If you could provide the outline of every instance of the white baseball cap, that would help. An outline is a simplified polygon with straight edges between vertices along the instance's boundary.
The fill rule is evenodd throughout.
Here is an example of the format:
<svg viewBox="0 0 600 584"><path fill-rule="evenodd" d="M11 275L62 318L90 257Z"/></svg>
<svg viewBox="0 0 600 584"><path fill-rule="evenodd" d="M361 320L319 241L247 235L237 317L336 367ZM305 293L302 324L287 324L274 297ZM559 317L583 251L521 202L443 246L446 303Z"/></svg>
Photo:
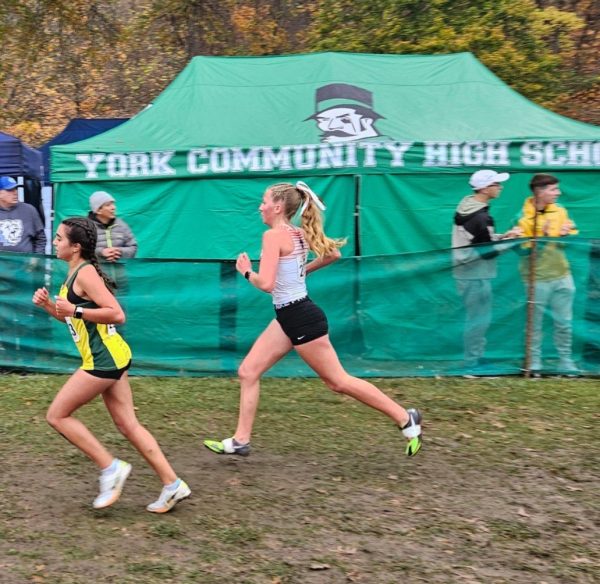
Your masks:
<svg viewBox="0 0 600 584"><path fill-rule="evenodd" d="M509 179L510 177L509 173L498 173L495 171L486 169L484 170L479 170L472 175L469 180L469 184L476 190L485 188L495 183L500 183Z"/></svg>

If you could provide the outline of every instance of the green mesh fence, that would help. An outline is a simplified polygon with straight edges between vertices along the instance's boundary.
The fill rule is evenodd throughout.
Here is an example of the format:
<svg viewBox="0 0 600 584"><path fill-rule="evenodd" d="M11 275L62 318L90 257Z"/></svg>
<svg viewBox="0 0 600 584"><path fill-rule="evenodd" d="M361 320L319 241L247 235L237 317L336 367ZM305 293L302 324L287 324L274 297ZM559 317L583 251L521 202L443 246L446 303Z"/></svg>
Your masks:
<svg viewBox="0 0 600 584"><path fill-rule="evenodd" d="M482 358L475 366L479 374L520 374L524 364L527 323L527 287L521 276L528 260L526 240L478 247L471 260L474 266L493 260L497 274L483 283L489 296L475 296L475 308L490 305L466 323L467 302L458 292L456 250L344 259L308 277L310 295L328 314L331 337L343 363L351 373L362 376L416 376L459 375L472 372L474 365L465 359L465 338L489 321ZM155 260L137 259L108 267L120 285L117 295L127 314L127 322L120 330L133 349L133 375L233 375L250 345L274 315L269 296L254 289L236 272L232 261ZM35 288L45 285L56 295L66 273L66 264L54 258L0 253L0 368L34 371L69 372L81 364L65 325L54 320L30 302ZM556 246L568 261L575 285L572 321L572 358L585 374L600 374L600 240L570 238L558 242L542 238L537 246ZM543 322L542 365L544 372L561 372L561 355L555 344L551 314L562 306L547 309ZM292 353L270 371L272 376L309 376L313 373ZM495 251L499 254L491 260L481 259Z"/></svg>

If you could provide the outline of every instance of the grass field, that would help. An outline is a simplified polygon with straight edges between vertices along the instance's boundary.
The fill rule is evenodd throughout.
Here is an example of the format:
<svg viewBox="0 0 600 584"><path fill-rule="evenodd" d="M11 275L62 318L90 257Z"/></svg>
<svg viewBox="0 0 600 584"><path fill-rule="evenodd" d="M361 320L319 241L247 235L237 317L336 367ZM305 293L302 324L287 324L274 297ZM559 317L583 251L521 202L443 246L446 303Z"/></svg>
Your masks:
<svg viewBox="0 0 600 584"><path fill-rule="evenodd" d="M307 584L428 582L433 583L590 583L600 581L599 523L600 445L598 426L600 380L442 379L379 380L381 387L403 404L421 407L425 416L425 445L419 457L406 459L400 434L386 418L347 398L332 394L318 380L265 380L251 457L242 459L214 456L200 445L204 437L228 437L235 427L238 389L235 379L168 379L136 378L132 380L140 419L155 434L177 471L190 485L194 494L168 515L154 516L143 509L161 491L158 480L112 425L100 401L81 409L80 416L114 452L135 467L121 499L114 507L96 512L90 507L97 488L97 475L92 463L45 424L45 410L66 377L4 375L0 377L2 463L0 510L0 583L32 582L54 584L94 583Z"/></svg>

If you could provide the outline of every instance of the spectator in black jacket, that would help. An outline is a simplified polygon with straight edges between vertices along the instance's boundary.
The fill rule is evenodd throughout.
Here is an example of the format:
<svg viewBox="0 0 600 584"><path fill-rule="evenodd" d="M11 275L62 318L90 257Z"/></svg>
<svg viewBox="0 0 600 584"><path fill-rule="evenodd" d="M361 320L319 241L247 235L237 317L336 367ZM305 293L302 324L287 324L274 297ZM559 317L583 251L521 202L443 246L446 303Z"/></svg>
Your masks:
<svg viewBox="0 0 600 584"><path fill-rule="evenodd" d="M502 190L502 183L509 179L509 173L498 173L492 170L479 170L470 177L469 183L473 190L472 194L463 198L456 209L452 234L454 274L458 291L462 298L465 306L464 347L464 366L468 369L476 368L480 364L484 354L486 342L486 334L491 322L492 308L492 291L491 280L496 277L496 262L497 250L490 246L472 247L478 244L487 244L502 239L519 237L519 228L513 229L502 235L495 233L494 219L489 212L490 201L499 197Z"/></svg>

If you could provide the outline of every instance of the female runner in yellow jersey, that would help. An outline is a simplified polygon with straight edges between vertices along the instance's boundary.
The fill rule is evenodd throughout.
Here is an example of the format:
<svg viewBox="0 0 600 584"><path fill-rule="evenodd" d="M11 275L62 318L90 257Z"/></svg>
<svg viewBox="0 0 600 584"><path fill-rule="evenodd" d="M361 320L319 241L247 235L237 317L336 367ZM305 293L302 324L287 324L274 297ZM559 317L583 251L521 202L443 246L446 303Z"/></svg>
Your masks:
<svg viewBox="0 0 600 584"><path fill-rule="evenodd" d="M55 302L51 300L46 288L37 289L33 296L33 303L42 308L59 321L66 323L83 360L82 366L70 378L53 400L46 417L49 424L96 463L100 470L100 492L93 503L94 508L104 508L116 502L131 471L131 465L112 456L84 424L72 415L79 408L100 394L117 428L135 447L149 463L164 485L158 500L145 507L149 512L163 513L168 511L179 501L189 497L191 491L185 482L177 477L153 436L136 418L127 371L131 363L131 350L114 326L125 322L125 316L118 302L109 289L111 284L99 267L95 254L97 235L95 226L89 219L77 217L64 220L58 228L53 244L58 258L67 262L69 266L68 276Z"/></svg>

